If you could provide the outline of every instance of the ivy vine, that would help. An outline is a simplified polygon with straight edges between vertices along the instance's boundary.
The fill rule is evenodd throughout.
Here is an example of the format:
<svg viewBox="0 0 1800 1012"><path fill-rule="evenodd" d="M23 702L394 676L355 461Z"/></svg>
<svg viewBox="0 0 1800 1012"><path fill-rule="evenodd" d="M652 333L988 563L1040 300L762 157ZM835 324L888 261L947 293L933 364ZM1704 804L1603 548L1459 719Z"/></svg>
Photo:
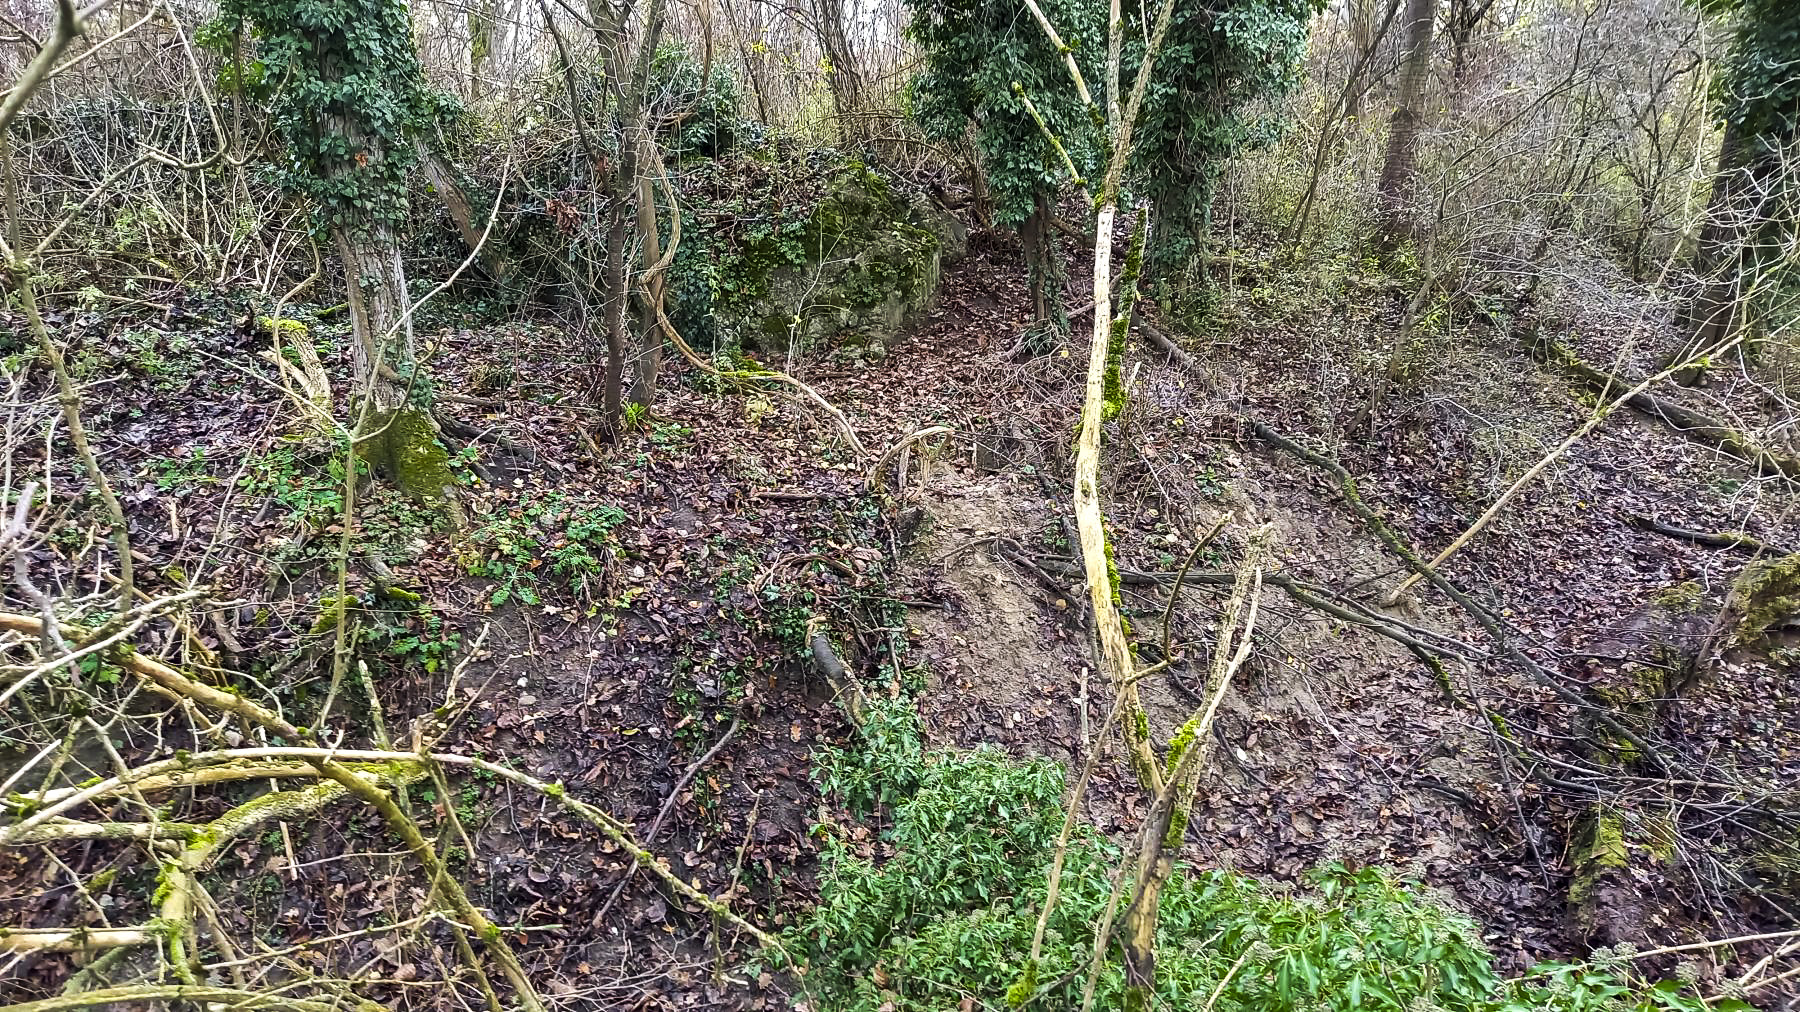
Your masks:
<svg viewBox="0 0 1800 1012"><path fill-rule="evenodd" d="M427 86L412 38L406 0L222 0L218 19L206 34L207 41L232 40L248 25L255 45L250 67L233 71L235 80L264 88L271 123L284 143L274 170L283 189L312 203L316 228L363 230L393 225L407 213L407 177L418 161L418 142L455 110L454 100Z"/></svg>
<svg viewBox="0 0 1800 1012"><path fill-rule="evenodd" d="M1146 268L1161 299L1183 310L1200 309L1205 299L1204 254L1216 184L1232 157L1245 148L1274 140L1283 127L1269 103L1298 85L1311 15L1323 8L1322 0L1210 0L1177 5L1147 89L1133 149L1130 177L1153 206L1153 224ZM1127 26L1126 74L1143 65L1141 26Z"/></svg>
<svg viewBox="0 0 1800 1012"><path fill-rule="evenodd" d="M1064 60L1022 3L979 0L921 0L912 4L908 35L919 44L924 66L909 87L911 115L927 135L944 142L958 142L972 124L998 224L1015 228L1033 213L1042 198L1053 200L1062 185L1070 181L1061 156L1030 115L1024 100L1030 100L1084 175L1093 175L1101 159L1100 132L1072 86ZM1041 0L1040 5L1071 50L1091 86L1100 83L1105 46L1106 3L1092 0Z"/></svg>
<svg viewBox="0 0 1800 1012"><path fill-rule="evenodd" d="M1215 183L1230 158L1246 146L1274 138L1282 125L1257 103L1283 95L1297 83L1311 15L1323 8L1323 0L1208 0L1177 5L1136 129L1127 183L1153 210L1145 273L1165 301L1185 302L1202 288L1201 263ZM1023 3L974 0L914 0L908 33L920 46L924 66L909 90L912 116L927 134L941 141L958 141L971 126L999 223L1017 228L1069 181L1068 166L1047 133L1059 140L1079 174L1092 178L1108 154L1104 125L1076 94L1062 56ZM1044 0L1039 4L1070 50L1091 89L1103 87L1108 4L1102 0ZM1155 8L1126 4L1121 88L1128 94L1141 64ZM1027 98L1043 119L1042 127L1032 117Z"/></svg>

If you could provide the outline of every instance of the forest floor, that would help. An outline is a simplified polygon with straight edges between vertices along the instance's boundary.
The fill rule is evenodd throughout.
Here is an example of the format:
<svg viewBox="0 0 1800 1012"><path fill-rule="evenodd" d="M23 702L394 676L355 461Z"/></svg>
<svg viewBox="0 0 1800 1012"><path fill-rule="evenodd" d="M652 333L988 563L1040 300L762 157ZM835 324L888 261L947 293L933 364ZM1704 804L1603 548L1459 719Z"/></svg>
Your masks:
<svg viewBox="0 0 1800 1012"><path fill-rule="evenodd" d="M680 874L779 930L812 904L820 834L841 831L864 853L880 853L880 836L850 822L810 781L813 753L852 734L838 702L805 658L809 619L823 620L870 691L915 695L934 737L1074 762L1106 749L1084 814L1115 836L1136 827L1143 803L1112 742L1095 742L1111 690L1094 682L1065 492L1086 322L1066 350L1033 359L1010 356L1029 307L1008 241L978 233L916 331L872 365L812 358L795 369L848 415L874 452L929 424L950 426L877 491L822 417L760 392L717 388L697 371L671 369L652 417L611 447L597 448L584 388L593 354L557 328L526 321L467 323L448 311L422 325L445 411L472 431L465 532L448 536L393 493L371 486L350 545L361 642L387 726L562 782L625 821ZM1471 325L1425 335L1420 364L1361 432L1344 433L1386 356L1404 293L1380 277L1351 278L1335 293L1278 315L1279 292L1229 305L1221 327L1192 347L1203 374L1182 370L1149 344L1131 349L1131 409L1108 441L1106 506L1122 571L1171 572L1199 531L1226 514L1274 525L1281 569L1372 604L1405 570L1354 514L1329 476L1257 439L1245 414L1340 460L1388 523L1424 551L1442 547L1589 409L1511 337ZM1184 855L1288 882L1324 860L1407 868L1476 917L1507 967L1586 951L1568 903L1590 797L1545 789L1507 750L1480 706L1581 748L1577 717L1498 659L1470 618L1428 588L1391 614L1469 646L1446 685L1402 646L1272 595L1258 627L1256 657L1229 698ZM248 691L307 713L327 690L333 629L319 627L343 530L331 521L334 441L293 434L294 417L252 361L263 341L226 305L184 306L152 320L73 315L55 321L81 348L88 423L129 512L148 592L205 584L234 604L199 621L198 643L145 643L247 675ZM1601 685L1642 642L1652 606L1674 594L1710 619L1750 557L1643 530L1636 516L1699 531L1747 531L1790 552L1800 547L1792 491L1654 423L1623 413L1581 442L1445 571L1508 616L1538 661L1581 685ZM452 855L473 899L513 926L522 958L566 1000L616 1008L782 1007L781 982L716 976L710 924L639 877L618 891L631 862L561 812L480 777L414 794L463 827ZM299 823L234 845L209 877L231 915L274 945L324 937L407 907L399 861L367 816ZM1800 713L1791 676L1736 654L1686 693L1664 726L1696 755L1777 784L1800 779ZM1781 902L1719 857L1726 822L1681 839L1681 857L1642 872L1643 937L1666 945L1783 922ZM1221 587L1183 592L1172 635L1194 655L1144 687L1155 736L1164 741L1194 706ZM20 862L0 869L7 923L53 923L74 899L45 869ZM362 935L341 947L400 981L434 974ZM356 682L316 726L364 736L371 706ZM1159 627L1167 588L1127 582L1127 609L1142 629ZM335 369L348 358L330 323L311 331ZM1231 569L1231 534L1196 567Z"/></svg>

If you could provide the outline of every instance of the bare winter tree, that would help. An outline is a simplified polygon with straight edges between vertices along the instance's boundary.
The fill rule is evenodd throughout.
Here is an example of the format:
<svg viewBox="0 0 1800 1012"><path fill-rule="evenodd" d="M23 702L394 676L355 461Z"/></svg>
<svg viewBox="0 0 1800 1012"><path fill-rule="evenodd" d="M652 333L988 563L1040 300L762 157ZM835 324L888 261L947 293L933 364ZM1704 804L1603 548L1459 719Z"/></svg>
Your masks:
<svg viewBox="0 0 1800 1012"><path fill-rule="evenodd" d="M1377 200L1381 213L1380 229L1385 241L1392 243L1413 236L1419 225L1414 199L1419 141L1426 117L1437 12L1436 0L1406 0L1404 16L1404 49L1394 111L1391 118L1387 152L1376 188Z"/></svg>

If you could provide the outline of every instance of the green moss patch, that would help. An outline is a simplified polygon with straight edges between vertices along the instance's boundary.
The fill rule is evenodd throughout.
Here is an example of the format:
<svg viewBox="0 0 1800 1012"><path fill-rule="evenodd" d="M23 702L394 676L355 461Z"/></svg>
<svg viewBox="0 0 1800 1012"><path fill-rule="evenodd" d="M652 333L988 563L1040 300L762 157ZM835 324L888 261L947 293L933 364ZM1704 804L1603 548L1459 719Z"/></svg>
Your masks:
<svg viewBox="0 0 1800 1012"><path fill-rule="evenodd" d="M1752 646L1767 645L1771 633L1800 619L1800 554L1795 554L1774 560L1752 563L1739 578L1734 588L1734 595L1740 616L1734 635L1739 643Z"/></svg>

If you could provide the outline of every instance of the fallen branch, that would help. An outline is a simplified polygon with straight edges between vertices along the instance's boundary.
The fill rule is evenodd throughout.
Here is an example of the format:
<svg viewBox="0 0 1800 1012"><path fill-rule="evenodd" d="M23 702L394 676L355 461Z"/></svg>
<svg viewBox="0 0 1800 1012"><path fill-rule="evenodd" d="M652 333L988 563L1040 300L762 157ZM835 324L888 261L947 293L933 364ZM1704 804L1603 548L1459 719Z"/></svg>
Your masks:
<svg viewBox="0 0 1800 1012"><path fill-rule="evenodd" d="M278 1009L295 1012L387 1012L387 1006L368 1000L335 995L326 1000L301 999L275 992L261 992L223 987L179 985L136 985L81 992L1 1007L0 1012L50 1012L99 1007L105 1008L140 1007L146 1003L164 1004L177 1002L212 1003L235 1010Z"/></svg>
<svg viewBox="0 0 1800 1012"><path fill-rule="evenodd" d="M1647 417L1664 422L1683 436L1726 450L1755 465L1759 473L1776 475L1800 482L1800 458L1762 446L1745 433L1709 415L1643 389L1650 381L1638 383L1585 363L1568 348L1546 337L1532 336L1525 340L1532 354L1590 388L1602 391L1628 389L1633 392L1624 400L1627 405Z"/></svg>
<svg viewBox="0 0 1800 1012"><path fill-rule="evenodd" d="M1778 554L1789 554L1774 549L1756 537L1738 532L1706 532L1691 530L1663 523L1647 516L1624 513L1623 517L1630 525L1646 531L1706 546L1740 550L1752 553L1774 551Z"/></svg>
<svg viewBox="0 0 1800 1012"><path fill-rule="evenodd" d="M645 846L652 846L656 843L661 827L682 793L693 780L700 770L710 763L736 736L741 727L741 716L734 716L729 728L710 749L689 766L671 790L643 838ZM601 923L610 909L635 876L638 867L634 864L626 872L593 919L594 923Z"/></svg>
<svg viewBox="0 0 1800 1012"><path fill-rule="evenodd" d="M1301 581L1282 573L1264 573L1263 584L1280 588L1298 604L1315 609L1347 623L1369 630L1413 650L1423 650L1436 655L1449 655L1471 660L1479 659L1485 655L1473 646L1440 633L1367 610L1363 606L1328 589ZM1119 569L1121 584L1136 586L1173 586L1179 574L1181 586L1230 586L1236 575L1229 571L1189 571L1184 574L1154 573ZM1078 577L1080 571L1068 562L1039 559L1035 564L1046 572Z"/></svg>
<svg viewBox="0 0 1800 1012"><path fill-rule="evenodd" d="M873 491L880 486L885 471L895 456L910 446L925 439L940 435L949 434L955 430L950 426L938 425L919 429L900 440L890 447L878 458L865 483L865 491ZM903 466L900 481L904 483L905 475Z"/></svg>
<svg viewBox="0 0 1800 1012"><path fill-rule="evenodd" d="M1507 658L1571 706L1592 712L1596 720L1621 740L1636 748L1659 772L1667 773L1675 769L1659 750L1653 749L1644 738L1617 721L1605 707L1599 706L1566 685L1563 680L1543 668L1516 646L1498 617L1432 568L1363 500L1354 480L1337 461L1311 450L1278 433L1250 415L1240 412L1240 416L1264 442L1294 455L1334 477L1348 507L1410 568L1446 595L1479 624Z"/></svg>
<svg viewBox="0 0 1800 1012"><path fill-rule="evenodd" d="M1622 405L1651 396L1648 392L1651 386L1690 364L1692 360L1684 360L1632 386L1624 393L1596 407L1588 419L1559 443L1509 486L1481 516L1428 563L1428 569L1436 570L1477 536L1534 480L1563 456L1579 441L1596 429ZM1602 380L1597 391L1601 396L1611 396L1616 389L1617 377L1588 368L1566 350L1545 339L1559 357L1587 370ZM1384 602L1391 606L1423 578L1422 570L1406 578L1388 594ZM1735 339L1712 351L1720 354L1739 339Z"/></svg>
<svg viewBox="0 0 1800 1012"><path fill-rule="evenodd" d="M122 928L94 928L79 927L54 929L0 929L0 952L26 953L45 952L91 951L100 949L135 946L153 942L161 936L152 929L138 927Z"/></svg>
<svg viewBox="0 0 1800 1012"><path fill-rule="evenodd" d="M827 635L819 626L821 621L815 618L812 632L809 638L809 646L814 663L838 696L844 699L847 713L854 726L861 728L866 711L866 702L860 687L839 658Z"/></svg>

